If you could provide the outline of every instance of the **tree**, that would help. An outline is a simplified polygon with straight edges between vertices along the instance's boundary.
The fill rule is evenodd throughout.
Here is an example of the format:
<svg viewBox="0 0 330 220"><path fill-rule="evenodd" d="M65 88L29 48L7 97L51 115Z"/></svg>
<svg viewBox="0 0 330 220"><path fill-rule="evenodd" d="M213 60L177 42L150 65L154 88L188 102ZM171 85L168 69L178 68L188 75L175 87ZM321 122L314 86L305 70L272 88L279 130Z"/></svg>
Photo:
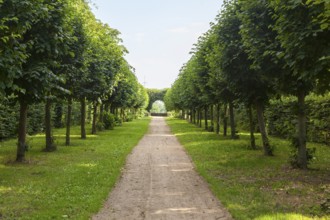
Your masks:
<svg viewBox="0 0 330 220"><path fill-rule="evenodd" d="M58 58L61 53L65 53L65 47L64 36L65 28L63 23L66 13L66 0L53 2L51 1L37 1L33 3L29 1L6 1L1 8L3 11L2 15L12 18L17 28L23 28L22 32L13 38L14 44L21 45L17 48L24 48L25 55L23 56L25 60L15 63L15 67L8 74L7 81L13 80L6 89L7 95L14 94L20 104L20 113L18 143L16 160L20 162L24 160L26 148L26 122L28 105L32 103L41 101L52 88L62 89L56 86L59 81L59 79L54 72L54 70L58 64ZM14 45L9 42L8 49L16 50ZM23 8L27 6L27 11ZM25 25L19 25L25 22Z"/></svg>
<svg viewBox="0 0 330 220"><path fill-rule="evenodd" d="M306 116L305 97L312 91L316 90L322 92L329 90L330 84L329 71L330 67L329 56L330 41L329 43L330 30L329 25L330 21L329 8L329 1L325 0L311 1L307 0L290 1L279 0L275 1L271 1L271 6L274 11L273 17L275 20L274 29L277 33L277 37L284 51L279 51L277 55L279 59L285 62L284 68L290 71L285 71L279 83L279 87L284 93L289 94L296 95L298 99L298 104L297 117L298 121L297 130L297 136L296 140L298 152L296 158L296 166L303 169L307 168L308 162L307 157L308 151L306 147Z"/></svg>
<svg viewBox="0 0 330 220"><path fill-rule="evenodd" d="M267 153L267 151L271 151L263 117L264 107L268 102L269 98L275 94L275 83L277 80L277 75L283 71L279 62L274 62L273 58L273 54L279 50L280 46L276 38L276 32L271 29L270 27L274 22L271 16L271 10L265 1L261 0L250 0L246 1L239 1L240 13L238 14L241 24L240 31L241 41L244 46L244 50L250 63L248 78L241 79L246 81L246 83L240 82L241 88L246 100L242 100L247 104L247 108L250 108L251 104L255 103L257 111L259 126L262 134L264 150L265 154L271 155L271 152ZM251 118L250 110L249 109L250 122L254 122ZM251 123L251 129L254 127Z"/></svg>
<svg viewBox="0 0 330 220"><path fill-rule="evenodd" d="M85 59L86 59L87 41L87 34L85 30L85 26L83 18L90 17L87 5L88 4L83 1L76 0L78 1L72 1L70 7L72 11L72 15L69 19L69 23L72 25L73 29L71 33L70 41L68 43L70 53L66 54L62 59L61 71L62 71L65 78L65 82L63 86L70 93L66 93L64 97L67 101L66 126L66 146L70 145L70 130L71 126L72 104L74 99L81 99L82 87L83 84L86 80L87 74L86 76L87 69ZM73 9L78 6L78 11ZM87 136L82 128L84 136ZM84 122L82 126L84 129Z"/></svg>

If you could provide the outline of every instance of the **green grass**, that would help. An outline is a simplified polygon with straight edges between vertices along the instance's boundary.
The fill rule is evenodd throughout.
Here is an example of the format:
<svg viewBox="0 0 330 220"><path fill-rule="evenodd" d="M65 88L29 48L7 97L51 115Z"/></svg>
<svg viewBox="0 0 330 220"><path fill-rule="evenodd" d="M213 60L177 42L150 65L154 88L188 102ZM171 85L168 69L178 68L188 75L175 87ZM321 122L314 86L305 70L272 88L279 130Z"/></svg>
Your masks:
<svg viewBox="0 0 330 220"><path fill-rule="evenodd" d="M79 127L72 128L72 146L65 147L64 129L55 130L54 134L58 148L57 152L47 153L41 151L44 147L44 134L29 137L29 143L32 148L27 153L27 163L23 164L18 164L13 162L16 154L16 140L10 140L0 143L0 219L89 219L93 213L98 212L121 173L121 169L125 162L126 157L142 137L147 130L150 119L141 119L129 123L125 123L120 127L116 127L115 130L99 132L97 135L88 135L87 140L83 140L79 139Z"/></svg>
<svg viewBox="0 0 330 220"><path fill-rule="evenodd" d="M285 140L277 138L271 138L271 143L275 148L275 157L266 157L262 155L262 150L248 150L249 136L247 133L240 133L240 140L234 140L205 131L183 120L173 119L168 119L167 122L170 126L172 130L193 160L197 170L206 180L209 184L211 189L219 199L231 213L235 219L251 219L266 220L270 219L287 220L330 219L329 209L322 208L322 204L328 199L330 199L330 147L318 144L308 143L308 147L317 147L316 159L307 171L291 169L288 163L288 156L290 151L289 142ZM261 146L261 138L257 134L257 144Z"/></svg>

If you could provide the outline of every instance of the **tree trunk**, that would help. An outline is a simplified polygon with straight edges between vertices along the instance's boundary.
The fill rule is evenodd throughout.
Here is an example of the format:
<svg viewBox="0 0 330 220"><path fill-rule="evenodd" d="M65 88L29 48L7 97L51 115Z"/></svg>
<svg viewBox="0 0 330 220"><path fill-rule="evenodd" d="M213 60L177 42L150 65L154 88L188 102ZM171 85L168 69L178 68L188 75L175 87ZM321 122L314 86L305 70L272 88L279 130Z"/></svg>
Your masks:
<svg viewBox="0 0 330 220"><path fill-rule="evenodd" d="M197 126L199 126L200 122L199 124L200 119L200 115L199 110L196 111L197 117Z"/></svg>
<svg viewBox="0 0 330 220"><path fill-rule="evenodd" d="M272 150L270 146L268 137L265 124L264 117L263 112L264 114L264 108L262 103L256 102L257 118L258 116L259 128L261 133L263 145L264 153L264 155L268 156L272 156L273 154Z"/></svg>
<svg viewBox="0 0 330 220"><path fill-rule="evenodd" d="M71 124L72 108L72 97L68 97L67 115L66 126L66 146L69 146L70 144L70 134Z"/></svg>
<svg viewBox="0 0 330 220"><path fill-rule="evenodd" d="M193 123L193 111L191 108L189 115L189 119L190 123Z"/></svg>
<svg viewBox="0 0 330 220"><path fill-rule="evenodd" d="M100 110L99 121L103 123L103 118L104 106L102 103L100 106Z"/></svg>
<svg viewBox="0 0 330 220"><path fill-rule="evenodd" d="M92 134L96 134L97 130L96 126L97 116L97 102L94 102L93 107L93 114L92 129Z"/></svg>
<svg viewBox="0 0 330 220"><path fill-rule="evenodd" d="M201 129L202 125L202 110L199 110L199 126Z"/></svg>
<svg viewBox="0 0 330 220"><path fill-rule="evenodd" d="M216 107L216 134L219 135L220 133L220 119L221 121L220 112L220 104L217 104Z"/></svg>
<svg viewBox="0 0 330 220"><path fill-rule="evenodd" d="M124 109L121 108L120 111L121 118L122 118L125 123L126 121L126 119Z"/></svg>
<svg viewBox="0 0 330 220"><path fill-rule="evenodd" d="M227 109L227 104L224 105L224 109L223 116L224 114L223 120L223 124L224 128L223 135L226 136L227 136L227 126L228 122L227 124L228 120L227 111L228 107Z"/></svg>
<svg viewBox="0 0 330 220"><path fill-rule="evenodd" d="M196 126L197 122L196 116L197 112L196 114L196 109L193 110L194 123Z"/></svg>
<svg viewBox="0 0 330 220"><path fill-rule="evenodd" d="M56 146L55 145L53 142L52 130L51 123L51 100L49 99L46 100L45 109L45 130L46 146L45 151L47 152L51 152L56 150Z"/></svg>
<svg viewBox="0 0 330 220"><path fill-rule="evenodd" d="M85 98L82 98L80 102L81 102L81 139L86 139L86 132L85 123L86 119L85 121L86 117L86 102Z"/></svg>
<svg viewBox="0 0 330 220"><path fill-rule="evenodd" d="M204 118L205 130L208 130L208 108L206 105L204 108Z"/></svg>
<svg viewBox="0 0 330 220"><path fill-rule="evenodd" d="M27 118L28 104L25 102L20 100L20 115L18 129L18 137L17 152L16 161L19 162L23 162L25 159L25 153L27 149L26 142L26 136Z"/></svg>
<svg viewBox="0 0 330 220"><path fill-rule="evenodd" d="M255 151L256 147L255 141L254 130L255 126L254 123L252 111L252 107L250 104L247 108L249 118L250 130L250 145L251 149L254 149Z"/></svg>
<svg viewBox="0 0 330 220"><path fill-rule="evenodd" d="M307 169L307 157L306 138L306 114L305 99L306 95L304 91L300 90L298 93L298 122L297 126L298 142L298 153L297 157L298 167L302 169Z"/></svg>
<svg viewBox="0 0 330 220"><path fill-rule="evenodd" d="M214 105L211 105L210 112L211 124L210 127L211 125L210 130L212 133L214 130Z"/></svg>
<svg viewBox="0 0 330 220"><path fill-rule="evenodd" d="M233 104L231 101L229 104L230 123L231 129L231 139L236 139L239 137L236 134L236 129L234 117L234 109Z"/></svg>

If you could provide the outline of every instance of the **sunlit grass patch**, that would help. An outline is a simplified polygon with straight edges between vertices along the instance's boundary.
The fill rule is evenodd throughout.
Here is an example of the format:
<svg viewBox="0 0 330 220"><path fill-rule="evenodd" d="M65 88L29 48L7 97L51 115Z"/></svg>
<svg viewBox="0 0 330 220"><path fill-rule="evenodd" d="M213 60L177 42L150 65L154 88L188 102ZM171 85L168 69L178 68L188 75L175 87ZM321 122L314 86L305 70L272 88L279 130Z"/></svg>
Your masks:
<svg viewBox="0 0 330 220"><path fill-rule="evenodd" d="M72 132L73 136L72 141L73 146L65 146L65 129L54 130L55 143L58 145L58 151L51 153L42 152L45 142L43 134L29 137L29 143L30 147L27 153L27 163L21 164L14 163L16 152L16 140L12 139L1 143L0 154L0 219L61 219L65 218L74 219L89 219L91 215L99 210L119 176L126 157L142 137L146 133L150 119L143 119L124 124L120 127L116 127L115 130L99 132L97 135L88 135L86 141L79 138L80 127L73 127Z"/></svg>
<svg viewBox="0 0 330 220"><path fill-rule="evenodd" d="M256 150L251 150L248 148L249 142L249 134L245 132L240 132L240 139L236 140L231 140L227 137L220 136L206 131L182 120L172 119L168 119L167 122L170 126L173 132L184 146L195 164L197 170L207 181L213 191L231 213L235 219L299 219L303 220L308 219L330 219L329 210L325 210L325 204L330 197L330 147L318 144L308 143L308 147L317 147L316 159L311 166L311 169L306 171L291 169L288 164L288 160L290 151L290 143L286 140L275 138L271 138L271 143L275 148L275 156L271 157L267 157L263 156L262 149ZM259 133L256 136L257 145L261 147L261 139Z"/></svg>
<svg viewBox="0 0 330 220"><path fill-rule="evenodd" d="M275 213L277 214L266 215L255 218L257 220L327 220L330 218L324 217L310 217L299 214L291 213L281 214L283 213Z"/></svg>

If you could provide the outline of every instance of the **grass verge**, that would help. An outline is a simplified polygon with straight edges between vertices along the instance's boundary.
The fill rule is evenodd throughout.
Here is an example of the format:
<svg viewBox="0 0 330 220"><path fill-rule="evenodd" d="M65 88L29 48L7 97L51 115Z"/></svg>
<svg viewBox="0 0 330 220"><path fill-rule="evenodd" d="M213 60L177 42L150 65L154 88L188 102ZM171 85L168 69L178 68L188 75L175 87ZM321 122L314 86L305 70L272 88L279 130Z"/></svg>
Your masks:
<svg viewBox="0 0 330 220"><path fill-rule="evenodd" d="M86 140L79 139L79 127L72 127L72 146L68 147L64 147L65 139L65 129L54 130L54 134L58 148L57 152L50 153L40 152L44 147L44 135L37 135L29 137L29 145L32 147L27 154L28 162L24 164L13 163L16 152L16 140L10 140L0 143L0 219L88 219L99 210L120 175L122 166L124 165L126 157L142 137L146 133L150 119L142 119L127 123L113 130L100 132L96 135L88 135Z"/></svg>
<svg viewBox="0 0 330 220"><path fill-rule="evenodd" d="M330 219L330 147L318 144L308 143L308 147L317 147L316 158L308 171L291 169L288 163L288 159L290 151L289 142L285 140L277 138L271 138L271 143L275 148L275 157L266 157L262 155L262 150L254 151L247 148L249 141L249 135L244 133L240 133L240 140L234 140L208 132L182 120L170 118L166 121L170 126L172 131L177 137L188 153L191 157L200 175L204 177L209 184L211 189L219 199L230 212L234 218L240 220L251 219L266 220L270 219L287 220ZM257 143L261 146L261 137L257 136Z"/></svg>

